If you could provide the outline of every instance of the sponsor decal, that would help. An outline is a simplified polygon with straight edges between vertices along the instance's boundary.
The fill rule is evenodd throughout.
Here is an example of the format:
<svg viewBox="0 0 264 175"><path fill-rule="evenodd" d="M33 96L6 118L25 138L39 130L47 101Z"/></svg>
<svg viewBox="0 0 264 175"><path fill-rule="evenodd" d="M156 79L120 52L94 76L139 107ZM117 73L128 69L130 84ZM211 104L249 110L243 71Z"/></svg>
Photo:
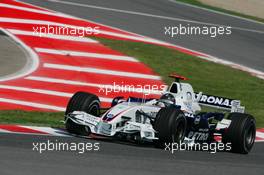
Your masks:
<svg viewBox="0 0 264 175"><path fill-rule="evenodd" d="M231 109L232 100L233 101L235 100L233 99L222 97L216 96L203 94L200 99L199 102L201 104L207 105L216 106L224 108L228 108ZM196 93L196 97L198 94L199 93Z"/></svg>
<svg viewBox="0 0 264 175"><path fill-rule="evenodd" d="M200 132L196 132L190 131L188 135L188 139L189 138L199 141L206 141L208 139L209 135L209 133Z"/></svg>

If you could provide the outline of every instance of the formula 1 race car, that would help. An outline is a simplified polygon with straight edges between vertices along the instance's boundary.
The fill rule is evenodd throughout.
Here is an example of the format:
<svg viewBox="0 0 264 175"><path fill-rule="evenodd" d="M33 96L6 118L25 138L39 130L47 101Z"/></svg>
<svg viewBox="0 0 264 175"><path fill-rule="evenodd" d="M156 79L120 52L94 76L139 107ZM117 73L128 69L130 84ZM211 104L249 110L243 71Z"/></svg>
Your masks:
<svg viewBox="0 0 264 175"><path fill-rule="evenodd" d="M230 143L232 152L245 154L249 153L253 146L255 141L256 131L256 126L254 117L244 113L244 107L240 105L240 101L216 96L212 96L194 92L191 84L179 82L187 78L173 74L169 76L175 78L175 80L168 89L159 99L146 99L129 97L127 100L120 97L113 98L112 107L101 114L100 103L99 98L94 94L83 92L78 92L73 95L68 104L65 114L65 125L68 132L74 134L87 136L92 133L99 135L107 136L129 140L133 140L139 143L143 142L151 142L158 147L163 147L168 143L176 143L185 142L189 144L198 143L212 143L216 142L215 136L221 136L220 143ZM201 112L201 105L211 106L227 110L230 112Z"/></svg>

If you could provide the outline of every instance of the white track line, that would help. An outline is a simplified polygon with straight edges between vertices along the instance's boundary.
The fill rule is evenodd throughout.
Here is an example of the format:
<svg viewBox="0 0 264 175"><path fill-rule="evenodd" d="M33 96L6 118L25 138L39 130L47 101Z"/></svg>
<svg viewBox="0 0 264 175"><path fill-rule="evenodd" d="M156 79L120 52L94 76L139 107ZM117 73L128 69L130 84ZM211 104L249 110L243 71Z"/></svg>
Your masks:
<svg viewBox="0 0 264 175"><path fill-rule="evenodd" d="M138 35L138 37L122 34L111 32L100 30L101 33L107 35L112 36L140 41L147 42L151 43L165 46L169 46L186 49L186 50L201 54L206 56L199 56L200 58L215 62L217 63L226 65L230 67L250 73L253 76L255 76L259 78L264 79L264 73L255 69L250 68L246 66L240 65L233 62L227 61L213 56L196 51L189 49L176 45L161 41L155 39L149 38L143 37L145 36ZM80 27L82 26L77 26L65 25L65 24L48 21L37 20L33 20L14 18L8 18L0 17L0 22L19 23L29 24L42 25L50 25L66 27ZM96 23L96 24L103 25L103 24ZM132 34L134 33L129 32Z"/></svg>
<svg viewBox="0 0 264 175"><path fill-rule="evenodd" d="M58 129L49 127L45 127L31 126L24 126L20 125L20 127L31 129L43 132L48 134L52 136L59 136L70 137L69 133L65 131Z"/></svg>
<svg viewBox="0 0 264 175"><path fill-rule="evenodd" d="M187 20L182 18L178 18L166 16L164 16L152 14L140 12L126 10L118 9L111 8L99 6L85 4L74 2L65 1L57 0L48 0L48 1L56 3L66 4L69 5L82 7L96 9L102 10L115 12L127 14L143 16L155 18L164 19L175 21L180 21L190 23L206 25L213 26L220 26L229 27L229 26L217 24L204 22L191 20ZM239 27L232 27L232 29L240 30L243 31L259 33L263 34L264 33L263 31L251 29Z"/></svg>
<svg viewBox="0 0 264 175"><path fill-rule="evenodd" d="M15 86L4 85L0 85L0 89L6 89L18 91L27 92L43 94L48 95L63 97L67 97L69 98L73 96L73 93L69 93L57 91L46 90L42 89L37 89L25 87ZM100 101L107 102L112 102L112 99L110 98L99 97Z"/></svg>
<svg viewBox="0 0 264 175"><path fill-rule="evenodd" d="M41 89L37 89L25 87L14 86L4 85L0 85L0 89L6 89L20 91L27 92L38 93L48 95L50 95L64 97L71 97L73 94L72 93L68 93L56 91L47 90Z"/></svg>
<svg viewBox="0 0 264 175"><path fill-rule="evenodd" d="M230 61L220 59L216 57L211 56L209 57L198 56L198 57L203 59L206 60L220 64L228 66L233 68L236 69L246 72L250 73L253 76L257 77L261 79L264 79L264 72L254 69L238 64Z"/></svg>
<svg viewBox="0 0 264 175"><path fill-rule="evenodd" d="M73 36L62 35L48 34L42 33L41 36L37 34L33 34L35 33L32 31L19 30L13 29L6 29L10 32L16 35L24 35L28 36L41 37L54 39L63 40L76 41L80 42L95 43L99 43L98 41L91 39L87 37L83 37Z"/></svg>
<svg viewBox="0 0 264 175"><path fill-rule="evenodd" d="M61 55L77 56L84 57L89 57L101 59L118 60L124 61L139 62L135 58L127 56L115 55L107 54L103 54L87 52L81 52L66 50L59 50L43 48L34 48L37 52L42 53L54 54Z"/></svg>
<svg viewBox="0 0 264 175"><path fill-rule="evenodd" d="M25 7L13 5L4 3L0 3L0 7L13 9L18 10L29 12L40 14L48 15L53 16L68 18L77 19L72 16L57 12L49 11L47 11L36 9Z"/></svg>
<svg viewBox="0 0 264 175"><path fill-rule="evenodd" d="M14 35L8 31L2 28L0 28L0 30L1 30L11 38L20 46L27 56L27 60L25 65L22 69L15 73L5 76L4 76L0 78L0 82L2 81L6 81L19 78L27 75L30 74L36 70L38 70L37 69L39 65L39 58L37 54L29 47L22 41Z"/></svg>
<svg viewBox="0 0 264 175"><path fill-rule="evenodd" d="M219 11L218 11L211 9L203 7L197 6L198 5L189 4L187 3L174 0L168 0L168 1L173 3L178 4L185 6L188 6L193 8L200 9L205 11L209 11L209 12L218 14L227 16L243 20L259 24L264 24L263 22L257 21L252 19L246 18L239 16L237 16L230 14Z"/></svg>
<svg viewBox="0 0 264 175"><path fill-rule="evenodd" d="M127 86L125 85L121 85L115 84L117 85L105 84L99 84L91 83L76 81L61 79L44 77L34 76L29 76L24 79L35 81L47 82L52 83L58 83L68 85L86 86L91 87L99 88L99 92L101 89L102 91L108 89L115 90L115 91L119 90L120 92L120 87L123 86ZM133 92L144 93L148 93L152 94L161 95L163 91L159 90L156 91L152 90L143 89L137 88L125 88L126 92ZM132 87L132 86L133 85L129 86Z"/></svg>
<svg viewBox="0 0 264 175"><path fill-rule="evenodd" d="M87 67L82 67L66 65L58 64L53 64L45 63L44 66L46 68L56 69L65 70L73 71L84 72L90 73L101 74L112 75L122 77L122 76L126 77L137 78L150 79L157 80L161 80L161 77L159 76L152 75L146 74L134 73L130 72L118 71L104 69L100 69Z"/></svg>
<svg viewBox="0 0 264 175"><path fill-rule="evenodd" d="M46 109L58 111L65 111L65 108L56 106L49 105L37 103L31 102L26 101L16 100L5 98L0 98L0 102L9 103L19 105L32 107L37 108Z"/></svg>
<svg viewBox="0 0 264 175"><path fill-rule="evenodd" d="M53 136L48 134L49 133L42 133L44 134L39 133L35 133L21 132L7 132L3 131L2 133L14 134L23 135L27 135L40 136L48 136L46 135L51 136Z"/></svg>
<svg viewBox="0 0 264 175"><path fill-rule="evenodd" d="M0 133L13 133L7 130L1 129L0 129Z"/></svg>
<svg viewBox="0 0 264 175"><path fill-rule="evenodd" d="M140 41L143 39L141 38L145 39L145 42L148 42L156 44L160 44L166 46L171 46L184 49L201 55L206 55L205 53L201 53L201 52L190 49L177 45L169 43L159 40L148 37L132 32L120 29L120 28L115 27L100 23L90 20L73 16L63 13L60 12L60 14L66 15L63 17L68 18L75 19L84 21L88 22L102 26L117 30L126 33L131 35L129 35L121 35L117 33L102 31L101 33L108 35L108 34L112 36L121 37L129 39L132 39ZM53 10L48 9L44 9L45 8L34 5L30 4L31 3L22 2L18 0L16 0L24 4L30 5L34 7L40 8L45 10L51 11ZM126 37L127 36L134 36L140 37L139 39L135 38L136 37L130 38ZM58 13L59 12L53 11L54 13Z"/></svg>
<svg viewBox="0 0 264 175"><path fill-rule="evenodd" d="M258 132L257 130L256 135L256 136L264 139L264 133L262 132Z"/></svg>
<svg viewBox="0 0 264 175"><path fill-rule="evenodd" d="M83 26L67 25L67 24L55 22L50 21L38 20L27 19L17 18L12 18L0 17L0 22L13 23L29 24L42 25L46 25L62 27L73 28L80 28L85 27ZM104 30L98 29L100 34L102 34L117 37L129 39L138 41L154 43L155 44L159 44L163 45L172 46L171 44L165 42L150 38L139 36L135 36L129 35L113 32L106 31ZM87 27L89 27L90 26L85 26Z"/></svg>
<svg viewBox="0 0 264 175"><path fill-rule="evenodd" d="M53 15L53 17L55 13L51 12L38 9L36 9L25 7L13 5L4 3L0 3L0 7L13 9L25 11L35 13L49 15Z"/></svg>

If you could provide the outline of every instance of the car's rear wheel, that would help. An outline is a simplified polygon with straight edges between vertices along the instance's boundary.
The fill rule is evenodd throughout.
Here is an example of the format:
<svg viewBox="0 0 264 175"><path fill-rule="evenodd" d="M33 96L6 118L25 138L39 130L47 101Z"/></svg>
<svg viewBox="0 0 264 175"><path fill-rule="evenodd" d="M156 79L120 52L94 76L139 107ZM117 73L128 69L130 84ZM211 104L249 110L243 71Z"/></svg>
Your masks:
<svg viewBox="0 0 264 175"><path fill-rule="evenodd" d="M67 115L75 111L81 111L85 112L94 116L100 116L100 103L99 98L95 95L90 93L82 92L78 92L74 94L69 101L66 110L65 115ZM88 126L80 125L74 122L70 119L68 119L65 124L66 130L70 133L79 135L83 135L88 136L91 132L90 128Z"/></svg>
<svg viewBox="0 0 264 175"><path fill-rule="evenodd" d="M253 146L255 141L256 133L256 125L254 117L248 114L238 113L230 113L229 117L227 118L231 120L231 123L229 127L223 135L222 138L222 142L225 143L231 143L231 151L236 153L247 154L249 153Z"/></svg>
<svg viewBox="0 0 264 175"><path fill-rule="evenodd" d="M161 109L158 113L156 118L153 124L153 128L157 131L159 140L155 141L154 142L157 147L164 147L166 142L166 144L173 143L179 143L183 141L185 136L187 126L187 122L183 112L179 109L176 108L172 106L168 107L166 107Z"/></svg>

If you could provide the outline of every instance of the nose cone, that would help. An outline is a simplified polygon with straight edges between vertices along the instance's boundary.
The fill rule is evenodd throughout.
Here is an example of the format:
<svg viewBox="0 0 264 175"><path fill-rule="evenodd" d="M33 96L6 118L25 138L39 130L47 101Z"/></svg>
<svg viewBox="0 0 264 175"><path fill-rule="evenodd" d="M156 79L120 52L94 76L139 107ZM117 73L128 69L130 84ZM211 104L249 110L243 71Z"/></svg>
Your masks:
<svg viewBox="0 0 264 175"><path fill-rule="evenodd" d="M122 103L120 104L119 104L115 106L109 110L102 116L102 120L106 122L110 122L111 121L115 118L119 116L130 108L132 107L130 106L126 103Z"/></svg>

